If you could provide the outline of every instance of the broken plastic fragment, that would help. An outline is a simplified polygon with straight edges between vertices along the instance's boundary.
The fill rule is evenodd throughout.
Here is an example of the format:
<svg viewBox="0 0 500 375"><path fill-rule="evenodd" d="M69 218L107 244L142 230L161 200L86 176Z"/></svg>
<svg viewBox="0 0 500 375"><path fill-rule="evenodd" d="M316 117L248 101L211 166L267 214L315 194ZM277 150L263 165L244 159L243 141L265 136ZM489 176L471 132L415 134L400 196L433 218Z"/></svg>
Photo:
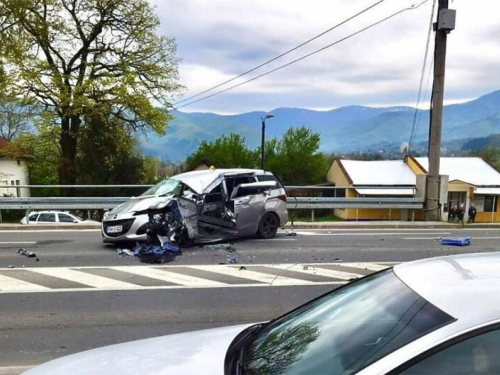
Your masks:
<svg viewBox="0 0 500 375"><path fill-rule="evenodd" d="M17 253L23 255L27 257L32 258L36 257L36 254L32 252L28 251L25 249L22 248L18 250Z"/></svg>
<svg viewBox="0 0 500 375"><path fill-rule="evenodd" d="M236 264L238 262L238 258L237 255L234 255L230 257L229 262L231 264Z"/></svg>
<svg viewBox="0 0 500 375"><path fill-rule="evenodd" d="M450 238L443 238L441 239L441 243L442 245L459 246L467 246L471 244L471 238L469 235L468 237Z"/></svg>
<svg viewBox="0 0 500 375"><path fill-rule="evenodd" d="M223 244L218 244L206 245L202 247L205 249L222 250L226 250L230 252L232 252L236 251L236 248L235 248L233 243L221 243Z"/></svg>
<svg viewBox="0 0 500 375"><path fill-rule="evenodd" d="M116 254L119 256L134 256L134 254L131 250L127 249L122 249L118 248L116 251Z"/></svg>

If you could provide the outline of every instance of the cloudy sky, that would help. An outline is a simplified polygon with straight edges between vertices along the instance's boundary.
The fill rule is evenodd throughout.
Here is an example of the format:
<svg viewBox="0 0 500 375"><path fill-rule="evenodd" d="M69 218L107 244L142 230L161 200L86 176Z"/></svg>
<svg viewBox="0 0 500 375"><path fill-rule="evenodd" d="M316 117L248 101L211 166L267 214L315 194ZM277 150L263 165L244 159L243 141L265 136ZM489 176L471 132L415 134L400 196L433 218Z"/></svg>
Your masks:
<svg viewBox="0 0 500 375"><path fill-rule="evenodd" d="M198 112L237 113L262 110L267 111L280 107L297 107L324 110L352 104L378 106L415 105L425 49L426 40L433 0L429 0L418 9L405 12L392 19L335 46L279 71L212 98L184 107L181 111ZM148 0L156 6L162 22L160 33L177 38L181 83L187 88L182 99L196 94L244 72L294 47L375 3L376 0ZM450 8L457 10L456 29L448 37L447 69L445 98L447 103L466 101L500 88L500 0L450 0ZM220 89L239 83L275 68L334 42L404 8L417 4L423 0L385 0L370 11L294 52ZM433 51L433 34L431 47Z"/></svg>

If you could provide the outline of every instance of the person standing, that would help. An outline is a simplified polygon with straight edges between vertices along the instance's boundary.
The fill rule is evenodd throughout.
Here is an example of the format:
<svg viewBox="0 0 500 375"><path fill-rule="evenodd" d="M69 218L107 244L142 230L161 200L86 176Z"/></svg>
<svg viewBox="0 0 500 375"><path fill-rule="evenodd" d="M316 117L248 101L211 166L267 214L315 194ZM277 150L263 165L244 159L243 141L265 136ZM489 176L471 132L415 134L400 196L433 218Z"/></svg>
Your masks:
<svg viewBox="0 0 500 375"><path fill-rule="evenodd" d="M464 204L460 204L457 211L457 216L458 220L462 227L464 226L464 217L465 213Z"/></svg>
<svg viewBox="0 0 500 375"><path fill-rule="evenodd" d="M451 209L450 207L449 216L449 220L450 222L454 222L457 215L457 210L458 210L456 205L451 207L451 205L450 204Z"/></svg>
<svg viewBox="0 0 500 375"><path fill-rule="evenodd" d="M473 223L475 222L475 218L477 213L477 210L473 202L469 208L468 213L469 218L468 221L468 222Z"/></svg>

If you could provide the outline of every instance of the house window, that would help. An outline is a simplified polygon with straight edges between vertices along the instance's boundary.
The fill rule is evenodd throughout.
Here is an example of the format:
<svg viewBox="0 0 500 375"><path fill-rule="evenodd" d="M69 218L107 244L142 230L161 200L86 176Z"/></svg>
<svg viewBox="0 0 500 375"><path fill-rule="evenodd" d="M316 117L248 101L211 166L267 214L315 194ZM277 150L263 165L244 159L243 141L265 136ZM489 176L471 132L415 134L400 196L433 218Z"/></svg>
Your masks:
<svg viewBox="0 0 500 375"><path fill-rule="evenodd" d="M475 196L472 202L475 206L477 210L477 212L484 212L485 197L483 196Z"/></svg>
<svg viewBox="0 0 500 375"><path fill-rule="evenodd" d="M497 212L497 207L496 200L497 202L496 196L485 196L484 199L484 212Z"/></svg>

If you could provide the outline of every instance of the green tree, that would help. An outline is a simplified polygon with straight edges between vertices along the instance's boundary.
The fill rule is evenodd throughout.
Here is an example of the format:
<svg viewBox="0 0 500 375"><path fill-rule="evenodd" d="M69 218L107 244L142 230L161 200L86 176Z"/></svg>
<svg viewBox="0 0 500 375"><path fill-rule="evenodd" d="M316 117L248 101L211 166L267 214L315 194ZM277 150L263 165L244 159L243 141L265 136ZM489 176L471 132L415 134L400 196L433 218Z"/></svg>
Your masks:
<svg viewBox="0 0 500 375"><path fill-rule="evenodd" d="M235 133L231 133L229 136L223 135L212 142L202 141L197 150L187 158L186 162L188 169L192 167L204 157L206 158L218 168L235 168L239 167L244 168L254 168L258 163L258 151L249 149L246 145L245 138Z"/></svg>
<svg viewBox="0 0 500 375"><path fill-rule="evenodd" d="M489 147L479 150L473 151L468 155L482 158L482 159L497 171L500 172L500 148L494 147Z"/></svg>
<svg viewBox="0 0 500 375"><path fill-rule="evenodd" d="M328 164L329 158L324 154L319 152L320 142L320 134L316 133L305 127L290 128L286 131L281 140L275 139L271 139L266 142L265 168L273 172L282 179L286 185L303 185L320 183L325 181L325 176L330 165Z"/></svg>
<svg viewBox="0 0 500 375"><path fill-rule="evenodd" d="M42 118L46 120L46 125L52 127L57 119L60 159L58 174L60 184L73 184L77 179L76 165L78 142L84 118L92 118L97 115L106 120L101 122L101 126L112 127L117 123L108 120L119 120L122 125L134 129L150 129L161 134L165 132L165 126L171 117L166 110L170 108L170 95L179 90L175 39L155 34L160 22L148 0L1 0L0 5L0 40L6 40L12 48L0 48L0 66L6 72L15 94L32 98L42 105L47 113Z"/></svg>
<svg viewBox="0 0 500 375"><path fill-rule="evenodd" d="M23 156L27 162L30 184L35 185L53 185L58 184L58 179L57 166L60 161L60 146L57 140L57 130L53 128L36 128L33 133L28 132L20 133L16 140L11 143L12 153ZM44 188L42 189L36 188L31 190L31 195L36 196L58 196L60 193L59 189L53 188Z"/></svg>
<svg viewBox="0 0 500 375"><path fill-rule="evenodd" d="M149 156L148 156L143 159L143 182L147 184L153 184L157 182L162 179L162 165L159 159Z"/></svg>
<svg viewBox="0 0 500 375"><path fill-rule="evenodd" d="M82 184L102 184L106 185L121 184L137 184L143 180L143 160L137 152L137 142L132 131L128 131L118 120L108 121L107 126L102 125L104 120L100 117L93 117L85 122L85 126L82 130L79 148L76 161L78 173L77 183ZM122 196L128 196L139 193L129 189L111 189L101 190L87 189L79 194L98 196L102 194L108 194Z"/></svg>

